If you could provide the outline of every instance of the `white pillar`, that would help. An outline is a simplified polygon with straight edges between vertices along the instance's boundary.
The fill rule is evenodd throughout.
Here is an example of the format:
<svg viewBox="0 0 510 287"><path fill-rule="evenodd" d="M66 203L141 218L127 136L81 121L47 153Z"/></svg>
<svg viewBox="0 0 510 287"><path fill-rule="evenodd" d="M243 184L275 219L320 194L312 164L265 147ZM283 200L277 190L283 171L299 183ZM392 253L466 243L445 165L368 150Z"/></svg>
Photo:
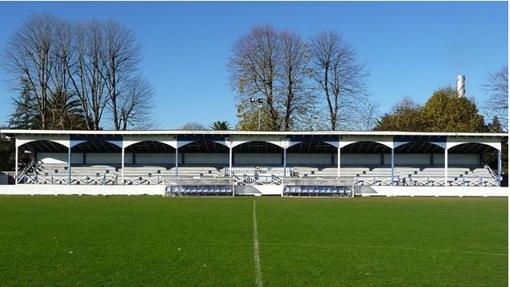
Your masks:
<svg viewBox="0 0 510 287"><path fill-rule="evenodd" d="M502 163L502 154L501 150L498 150L498 169L497 173L498 177L498 186L501 186L501 181L502 179L501 180Z"/></svg>
<svg viewBox="0 0 510 287"><path fill-rule="evenodd" d="M179 175L178 172L178 142L177 145L175 153L175 173L176 179Z"/></svg>
<svg viewBox="0 0 510 287"><path fill-rule="evenodd" d="M284 177L286 177L287 173L286 174L287 162L287 156L286 149L283 149L283 161L284 173Z"/></svg>
<svg viewBox="0 0 510 287"><path fill-rule="evenodd" d="M68 183L70 186L71 182L71 145L69 145L68 150L68 165L67 169L68 173Z"/></svg>
<svg viewBox="0 0 510 287"><path fill-rule="evenodd" d="M394 153L394 149L392 146L391 151L391 185L394 185L394 167L395 161L394 156L395 158Z"/></svg>
<svg viewBox="0 0 510 287"><path fill-rule="evenodd" d="M18 149L17 140L15 137L15 184L19 183L18 182Z"/></svg>
<svg viewBox="0 0 510 287"><path fill-rule="evenodd" d="M123 146L121 150L121 184L124 184L124 175L125 159L125 152L124 143Z"/></svg>
<svg viewBox="0 0 510 287"><path fill-rule="evenodd" d="M229 147L229 174L230 178L232 176L232 172L233 158L233 148L231 147Z"/></svg>
<svg viewBox="0 0 510 287"><path fill-rule="evenodd" d="M341 148L339 147L337 151L337 177L340 178L341 161Z"/></svg>
<svg viewBox="0 0 510 287"><path fill-rule="evenodd" d="M447 186L448 184L448 153L448 149L446 146L445 150L444 161L444 182L445 180L444 186Z"/></svg>

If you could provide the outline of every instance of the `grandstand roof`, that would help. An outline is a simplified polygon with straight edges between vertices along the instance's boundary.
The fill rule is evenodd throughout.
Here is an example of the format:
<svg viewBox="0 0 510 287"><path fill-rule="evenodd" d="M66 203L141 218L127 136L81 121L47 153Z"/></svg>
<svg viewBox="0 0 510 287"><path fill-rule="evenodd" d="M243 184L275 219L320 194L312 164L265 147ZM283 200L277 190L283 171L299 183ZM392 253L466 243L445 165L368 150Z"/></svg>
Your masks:
<svg viewBox="0 0 510 287"><path fill-rule="evenodd" d="M39 130L17 129L0 129L0 134L11 135L31 134L46 135L245 135L268 136L280 136L305 135L328 136L333 136L337 135L342 136L425 136L471 137L507 137L508 133L475 133L453 132L411 132L389 131L285 131L247 131L227 130L223 131L209 130L129 130L125 131L109 130L100 130L96 131L86 130Z"/></svg>

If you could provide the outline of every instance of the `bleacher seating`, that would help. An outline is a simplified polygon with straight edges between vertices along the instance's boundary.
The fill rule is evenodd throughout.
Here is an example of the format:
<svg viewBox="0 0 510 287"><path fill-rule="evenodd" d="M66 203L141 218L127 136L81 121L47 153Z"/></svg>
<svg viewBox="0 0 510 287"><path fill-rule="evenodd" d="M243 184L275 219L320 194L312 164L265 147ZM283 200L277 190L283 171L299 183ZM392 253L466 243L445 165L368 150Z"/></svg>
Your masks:
<svg viewBox="0 0 510 287"><path fill-rule="evenodd" d="M387 166L362 167L350 166L343 166L340 170L340 178L337 177L338 173L336 166L295 166L285 171L283 167L236 167L232 169L233 174L240 184L274 184L287 183L296 184L300 180L304 183L314 186L322 179L324 185L332 185L331 180L335 180L337 185L341 184L347 186L357 183L364 185L386 185L391 184L391 167ZM124 184L164 184L175 181L176 170L174 165L125 165L124 170ZM71 184L120 184L122 172L121 167L117 165L72 165L71 170ZM394 183L401 185L444 185L444 166L397 166L394 170ZM456 166L448 168L448 185L464 185L468 186L489 185L498 185L491 173L485 167L468 167ZM62 184L68 184L68 168L66 163L39 163L31 174L32 178L31 182ZM179 179L216 179L229 177L229 169L206 166L179 166ZM302 194L327 194L327 189L311 192L303 188ZM202 184L203 180L196 183ZM214 183L214 180L207 183Z"/></svg>
<svg viewBox="0 0 510 287"><path fill-rule="evenodd" d="M216 167L211 167L189 166L181 166L179 167L178 168L178 172L180 177L209 177L220 176L221 174ZM175 167L174 167L170 170L175 174Z"/></svg>

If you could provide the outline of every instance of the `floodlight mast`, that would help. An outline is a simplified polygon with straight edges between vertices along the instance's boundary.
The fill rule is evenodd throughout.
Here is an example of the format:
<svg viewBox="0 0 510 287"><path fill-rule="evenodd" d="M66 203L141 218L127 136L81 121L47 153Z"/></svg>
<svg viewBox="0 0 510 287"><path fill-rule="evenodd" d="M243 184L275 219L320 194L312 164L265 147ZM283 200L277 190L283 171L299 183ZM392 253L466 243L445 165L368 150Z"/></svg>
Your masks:
<svg viewBox="0 0 510 287"><path fill-rule="evenodd" d="M251 104L252 103L258 103L258 131L260 131L261 123L261 109L263 102L263 98L258 98L256 99L252 97L250 99Z"/></svg>

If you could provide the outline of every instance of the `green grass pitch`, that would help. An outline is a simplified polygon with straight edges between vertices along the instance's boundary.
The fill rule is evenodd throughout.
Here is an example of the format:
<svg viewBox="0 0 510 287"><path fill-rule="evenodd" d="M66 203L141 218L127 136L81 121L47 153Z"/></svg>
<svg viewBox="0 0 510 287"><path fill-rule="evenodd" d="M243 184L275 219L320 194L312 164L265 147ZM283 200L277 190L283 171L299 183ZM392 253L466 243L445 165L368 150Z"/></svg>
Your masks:
<svg viewBox="0 0 510 287"><path fill-rule="evenodd" d="M179 198L141 197L42 197L2 196L0 200L0 286L257 286L254 255L253 202L256 201L256 214L262 286L507 286L508 261L507 238L507 198L363 198L347 199L269 198Z"/></svg>

